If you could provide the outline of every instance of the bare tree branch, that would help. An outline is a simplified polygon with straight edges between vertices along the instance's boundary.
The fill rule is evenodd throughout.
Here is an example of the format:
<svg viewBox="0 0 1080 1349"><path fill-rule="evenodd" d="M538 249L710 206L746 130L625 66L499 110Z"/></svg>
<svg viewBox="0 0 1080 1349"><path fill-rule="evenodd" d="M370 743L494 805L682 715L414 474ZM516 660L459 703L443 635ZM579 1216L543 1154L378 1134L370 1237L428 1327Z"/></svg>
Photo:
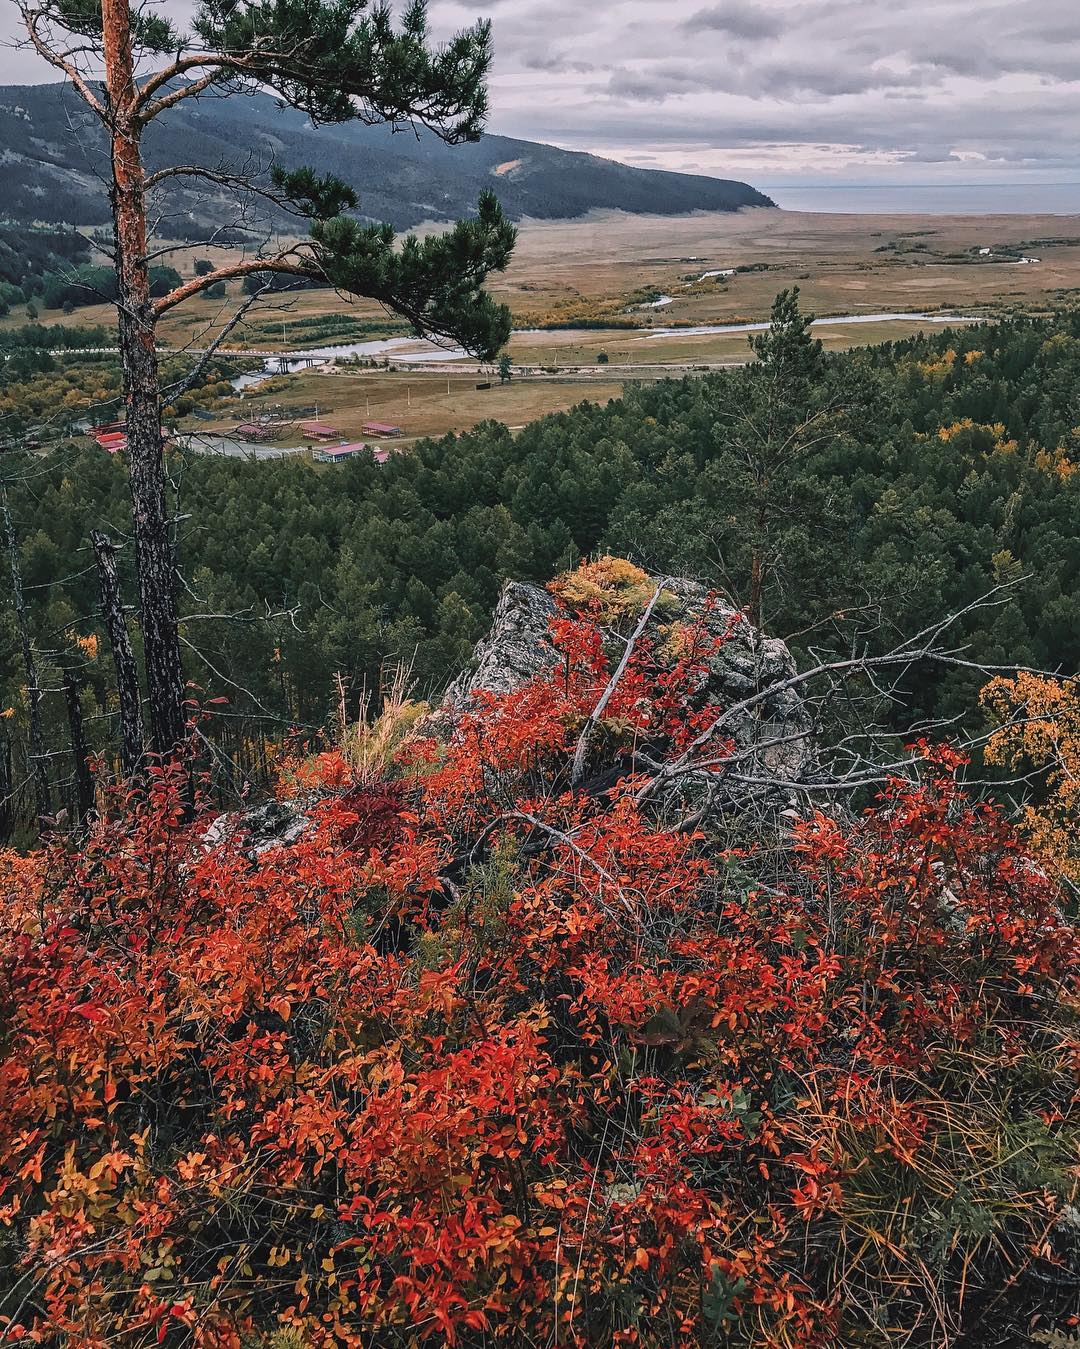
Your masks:
<svg viewBox="0 0 1080 1349"><path fill-rule="evenodd" d="M89 82L70 58L80 49L74 49L67 55L57 51L42 37L39 26L46 13L41 9L20 3L20 10L30 41L39 55L55 68L61 71L71 82L85 102L99 117L102 121L107 123L109 115L106 108L93 91Z"/></svg>
<svg viewBox="0 0 1080 1349"><path fill-rule="evenodd" d="M635 648L645 630L668 578L661 578L657 583L655 591L643 611L634 630L627 643L621 659L597 703L582 729L576 745L571 772L571 786L578 786L583 775L586 756L592 736L612 696L616 690L631 659Z"/></svg>

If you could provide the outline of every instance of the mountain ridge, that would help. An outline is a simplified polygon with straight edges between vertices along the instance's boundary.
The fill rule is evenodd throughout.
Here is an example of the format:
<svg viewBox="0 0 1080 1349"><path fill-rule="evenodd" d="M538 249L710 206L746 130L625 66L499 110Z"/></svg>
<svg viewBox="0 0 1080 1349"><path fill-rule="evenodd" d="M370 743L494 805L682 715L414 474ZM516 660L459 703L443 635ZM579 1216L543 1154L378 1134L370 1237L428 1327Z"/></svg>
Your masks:
<svg viewBox="0 0 1080 1349"><path fill-rule="evenodd" d="M629 166L591 154L490 133L474 143L449 148L430 133L416 133L410 128L366 127L357 122L313 128L306 117L263 93L241 99L190 99L148 130L145 143L149 169L177 163L267 169L272 162L291 168L304 164L351 181L361 195L361 215L405 230L426 221L445 222L469 215L484 187L495 188L510 218L577 219L593 210L612 209L633 213L678 215L776 204L745 182ZM94 117L66 84L0 86L0 158L5 180L4 215L13 222L95 226L109 219L105 182L108 166L106 137ZM171 200L172 231L176 237L195 238L234 223L235 203L227 195L184 187ZM289 218L270 214L269 223L279 227Z"/></svg>

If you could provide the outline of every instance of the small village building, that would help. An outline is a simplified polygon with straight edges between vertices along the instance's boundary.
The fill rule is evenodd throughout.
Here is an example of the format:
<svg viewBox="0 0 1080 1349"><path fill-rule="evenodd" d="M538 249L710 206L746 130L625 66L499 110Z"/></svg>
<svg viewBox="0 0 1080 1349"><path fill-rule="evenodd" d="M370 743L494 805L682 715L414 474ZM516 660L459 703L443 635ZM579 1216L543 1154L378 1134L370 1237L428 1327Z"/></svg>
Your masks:
<svg viewBox="0 0 1080 1349"><path fill-rule="evenodd" d="M341 440L341 434L340 430L320 421L310 421L301 424L300 430L302 435L307 439L326 440Z"/></svg>
<svg viewBox="0 0 1080 1349"><path fill-rule="evenodd" d="M337 463L356 456L369 449L364 442L353 442L330 446L323 446L313 451L313 458L316 462L329 463Z"/></svg>
<svg viewBox="0 0 1080 1349"><path fill-rule="evenodd" d="M324 446L313 451L313 458L316 462L329 463L338 463L364 453L371 453L376 464L384 464L395 451L388 448L373 448L365 442L353 442L332 446Z"/></svg>
<svg viewBox="0 0 1080 1349"><path fill-rule="evenodd" d="M275 433L272 429L263 425L248 422L240 424L236 427L236 434L252 441L261 441L271 439Z"/></svg>
<svg viewBox="0 0 1080 1349"><path fill-rule="evenodd" d="M376 421L368 421L363 423L362 428L364 434L380 437L396 437L404 434L402 427Z"/></svg>

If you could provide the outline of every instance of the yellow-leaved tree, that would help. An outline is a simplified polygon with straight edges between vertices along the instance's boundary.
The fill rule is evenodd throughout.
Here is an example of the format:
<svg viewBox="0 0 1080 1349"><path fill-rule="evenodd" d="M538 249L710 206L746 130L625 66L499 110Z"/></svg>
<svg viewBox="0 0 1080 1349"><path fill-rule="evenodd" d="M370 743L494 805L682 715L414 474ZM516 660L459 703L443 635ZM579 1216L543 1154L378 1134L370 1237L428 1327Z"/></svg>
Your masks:
<svg viewBox="0 0 1080 1349"><path fill-rule="evenodd" d="M1058 871L1074 883L1080 884L1080 687L1080 682L1022 673L1013 679L997 678L983 689L981 699L997 726L987 746L987 761L1012 768L1030 766L1044 775L1039 802L1026 807L1023 824L1035 847Z"/></svg>

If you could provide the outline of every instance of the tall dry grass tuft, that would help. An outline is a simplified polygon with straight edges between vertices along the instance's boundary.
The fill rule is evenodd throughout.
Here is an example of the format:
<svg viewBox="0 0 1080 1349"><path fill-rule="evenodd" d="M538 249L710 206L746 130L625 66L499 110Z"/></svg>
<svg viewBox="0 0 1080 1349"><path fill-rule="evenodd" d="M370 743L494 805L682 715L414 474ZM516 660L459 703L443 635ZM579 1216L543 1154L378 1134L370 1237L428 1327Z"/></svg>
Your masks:
<svg viewBox="0 0 1080 1349"><path fill-rule="evenodd" d="M352 781L359 786L385 780L397 752L413 733L418 723L428 712L428 703L412 699L413 685L411 665L399 661L386 670L378 694L379 713L373 715L373 698L371 689L364 688L356 720L350 719L347 714L344 682L340 675L336 677L338 696L338 746L352 773Z"/></svg>

